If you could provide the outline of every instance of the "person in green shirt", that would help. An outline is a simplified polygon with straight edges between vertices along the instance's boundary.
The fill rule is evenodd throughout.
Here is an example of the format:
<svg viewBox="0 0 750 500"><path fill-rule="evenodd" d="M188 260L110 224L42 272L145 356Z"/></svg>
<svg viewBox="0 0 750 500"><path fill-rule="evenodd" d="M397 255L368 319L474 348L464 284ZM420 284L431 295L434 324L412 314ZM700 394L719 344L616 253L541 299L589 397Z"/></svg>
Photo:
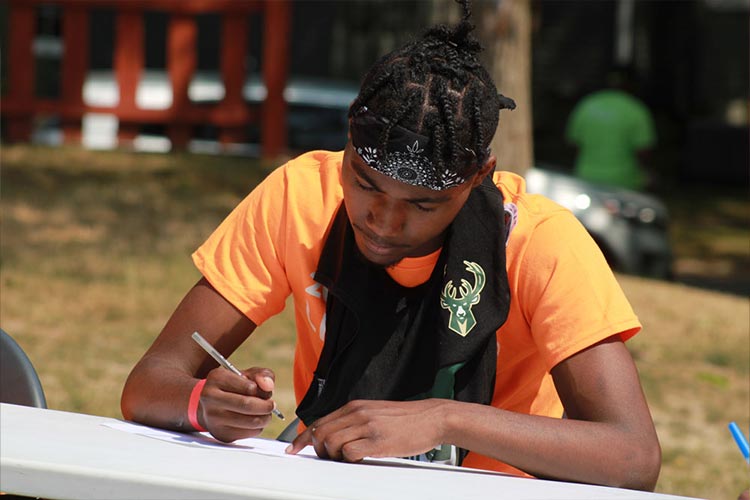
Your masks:
<svg viewBox="0 0 750 500"><path fill-rule="evenodd" d="M643 191L649 184L649 177L642 167L649 152L656 142L656 135L651 114L647 107L629 92L629 83L628 72L620 67L609 75L610 87L585 96L574 108L568 121L566 132L566 140L577 148L577 154L574 171L575 175L587 181Z"/></svg>

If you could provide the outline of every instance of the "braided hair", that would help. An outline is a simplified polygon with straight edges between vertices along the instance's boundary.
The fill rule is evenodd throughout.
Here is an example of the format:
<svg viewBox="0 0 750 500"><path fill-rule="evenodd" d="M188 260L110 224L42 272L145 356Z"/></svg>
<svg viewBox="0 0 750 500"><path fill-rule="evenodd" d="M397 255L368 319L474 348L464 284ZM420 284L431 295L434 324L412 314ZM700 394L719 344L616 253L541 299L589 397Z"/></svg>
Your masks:
<svg viewBox="0 0 750 500"><path fill-rule="evenodd" d="M364 106L373 110L387 122L380 139L385 150L392 126L397 125L432 138L432 163L441 175L448 172L456 173L466 167L464 157L467 150L474 154L476 168L481 168L487 158L488 147L497 127L499 111L503 109L515 109L515 103L510 99L498 94L494 82L477 57L482 48L472 33L474 26L469 21L471 13L470 0L457 0L463 7L463 18L457 26L438 25L426 31L422 37L382 57L365 75L359 94L350 107L349 118Z"/></svg>

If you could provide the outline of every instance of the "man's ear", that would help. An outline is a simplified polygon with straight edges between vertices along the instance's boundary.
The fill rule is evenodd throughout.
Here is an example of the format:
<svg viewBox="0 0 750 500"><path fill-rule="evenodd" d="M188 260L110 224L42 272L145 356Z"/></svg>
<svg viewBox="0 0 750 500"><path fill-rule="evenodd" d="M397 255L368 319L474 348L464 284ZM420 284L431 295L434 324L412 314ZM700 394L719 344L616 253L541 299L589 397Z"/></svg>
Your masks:
<svg viewBox="0 0 750 500"><path fill-rule="evenodd" d="M481 169L477 172L472 180L472 188L478 186L483 181L486 176L491 174L495 170L496 166L496 158L494 155L490 155Z"/></svg>

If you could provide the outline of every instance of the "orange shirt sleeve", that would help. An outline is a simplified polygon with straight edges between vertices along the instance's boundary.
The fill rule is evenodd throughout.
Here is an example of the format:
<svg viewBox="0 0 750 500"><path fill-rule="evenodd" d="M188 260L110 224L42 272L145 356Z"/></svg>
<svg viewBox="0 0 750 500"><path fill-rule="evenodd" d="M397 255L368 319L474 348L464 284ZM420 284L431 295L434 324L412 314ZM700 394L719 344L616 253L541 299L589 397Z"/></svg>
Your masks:
<svg viewBox="0 0 750 500"><path fill-rule="evenodd" d="M203 276L229 301L257 325L283 310L290 288L283 262L285 243L284 221L285 215L286 180L285 167L280 167L273 172L240 203L217 228L213 233L192 255L194 263Z"/></svg>
<svg viewBox="0 0 750 500"><path fill-rule="evenodd" d="M529 241L520 268L519 283L523 284L517 291L524 315L529 323L532 337L548 370L572 355L614 334L619 334L624 341L636 334L641 328L640 323L600 250L577 219L568 211L558 211L537 225Z"/></svg>

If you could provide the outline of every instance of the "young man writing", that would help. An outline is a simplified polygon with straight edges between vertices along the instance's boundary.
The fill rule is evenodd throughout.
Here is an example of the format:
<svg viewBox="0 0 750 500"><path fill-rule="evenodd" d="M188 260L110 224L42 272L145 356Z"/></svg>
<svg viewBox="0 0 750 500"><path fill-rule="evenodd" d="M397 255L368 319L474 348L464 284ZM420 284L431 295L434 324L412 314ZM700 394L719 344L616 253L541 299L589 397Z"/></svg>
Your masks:
<svg viewBox="0 0 750 500"><path fill-rule="evenodd" d="M597 247L571 213L541 197L526 194L521 177L495 170L495 159L488 149L501 109L515 106L500 94L475 56L480 48L471 35L467 3L459 26L433 28L421 39L385 56L368 72L350 112L350 139L344 152L310 152L277 169L237 207L192 257L204 277L189 291L152 346L132 371L122 395L124 417L147 424L188 431L205 428L224 442L259 434L271 419L273 374L263 367L243 370L244 378L216 366L189 337L196 329L225 355L232 352L266 319L282 310L289 294L293 295L297 327L294 375L297 411L306 428L289 447L292 454L310 443L321 457L354 462L365 457L395 456L452 461L465 466L622 487L654 489L660 465L659 445L632 359L623 343L641 327Z"/></svg>

